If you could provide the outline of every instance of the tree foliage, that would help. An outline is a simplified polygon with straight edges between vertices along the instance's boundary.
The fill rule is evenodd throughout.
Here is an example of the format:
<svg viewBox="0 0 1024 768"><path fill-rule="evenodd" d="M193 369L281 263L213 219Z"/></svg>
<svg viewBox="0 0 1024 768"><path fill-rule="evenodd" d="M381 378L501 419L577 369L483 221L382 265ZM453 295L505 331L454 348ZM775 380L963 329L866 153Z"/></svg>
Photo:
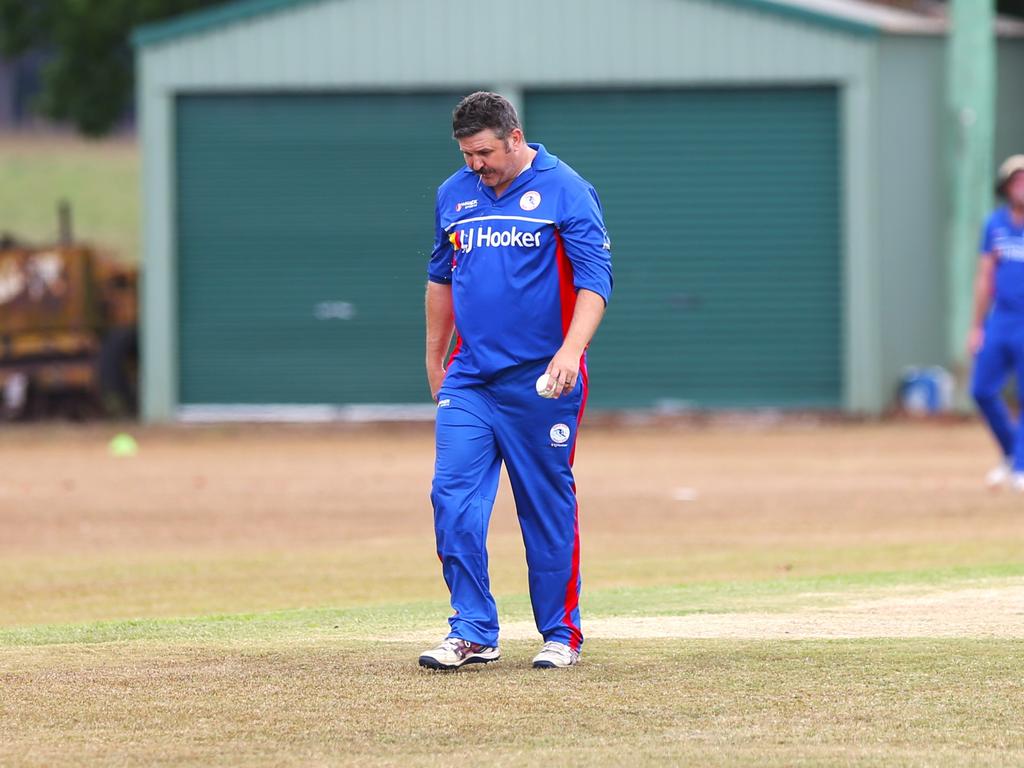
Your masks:
<svg viewBox="0 0 1024 768"><path fill-rule="evenodd" d="M54 120L73 123L85 135L97 136L107 133L125 113L132 102L134 87L134 57L129 37L136 26L212 5L222 4L227 0L0 0L0 55L11 57L40 48L53 54L43 72L42 92L37 107L42 114Z"/></svg>
<svg viewBox="0 0 1024 768"><path fill-rule="evenodd" d="M1024 0L998 0L997 4L998 12L1019 17L1024 17Z"/></svg>

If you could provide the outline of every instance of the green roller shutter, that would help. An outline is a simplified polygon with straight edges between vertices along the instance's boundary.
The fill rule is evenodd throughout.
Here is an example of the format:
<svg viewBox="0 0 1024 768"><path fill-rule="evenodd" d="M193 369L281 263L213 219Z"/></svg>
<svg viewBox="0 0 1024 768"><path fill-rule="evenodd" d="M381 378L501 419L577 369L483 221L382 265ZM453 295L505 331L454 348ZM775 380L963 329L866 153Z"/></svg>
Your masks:
<svg viewBox="0 0 1024 768"><path fill-rule="evenodd" d="M841 399L841 318L837 96L835 89L788 89L530 93L526 100L525 119L528 138L544 144L597 186L613 245L615 288L611 307L591 352L592 404L598 407L648 406L668 399L703 406L839 406Z"/></svg>
<svg viewBox="0 0 1024 768"><path fill-rule="evenodd" d="M423 369L423 293L432 234L435 189L462 162L450 135L450 113L459 95L324 95L210 95L181 97L177 103L177 220L179 327L179 400L182 404L353 403L422 403L428 397Z"/></svg>

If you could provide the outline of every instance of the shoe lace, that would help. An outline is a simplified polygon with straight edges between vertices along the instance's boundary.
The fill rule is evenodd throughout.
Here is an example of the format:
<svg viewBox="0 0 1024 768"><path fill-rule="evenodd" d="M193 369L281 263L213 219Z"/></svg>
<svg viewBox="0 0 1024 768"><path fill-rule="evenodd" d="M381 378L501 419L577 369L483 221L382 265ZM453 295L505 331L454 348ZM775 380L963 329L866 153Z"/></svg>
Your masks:
<svg viewBox="0 0 1024 768"><path fill-rule="evenodd" d="M447 638L441 642L439 648L442 649L453 652L457 651L463 641L458 638Z"/></svg>

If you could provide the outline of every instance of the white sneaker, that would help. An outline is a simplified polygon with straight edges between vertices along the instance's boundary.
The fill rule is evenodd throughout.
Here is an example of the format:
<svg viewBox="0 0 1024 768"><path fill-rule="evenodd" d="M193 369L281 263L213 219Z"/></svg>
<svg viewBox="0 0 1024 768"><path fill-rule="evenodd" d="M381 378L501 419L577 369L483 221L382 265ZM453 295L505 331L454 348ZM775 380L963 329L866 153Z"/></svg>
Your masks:
<svg viewBox="0 0 1024 768"><path fill-rule="evenodd" d="M997 488L1003 486L1010 480L1013 473L1011 461L1005 460L992 469L986 474L985 481L986 485L990 488Z"/></svg>
<svg viewBox="0 0 1024 768"><path fill-rule="evenodd" d="M447 638L435 648L422 653L419 658L419 665L428 668L438 670L454 670L466 664L496 662L500 657L500 651L498 647L490 647L457 638Z"/></svg>
<svg viewBox="0 0 1024 768"><path fill-rule="evenodd" d="M545 642L541 651L534 658L532 664L534 668L563 668L575 665L579 662L580 653L572 649L566 644L551 641Z"/></svg>
<svg viewBox="0 0 1024 768"><path fill-rule="evenodd" d="M1013 491L1020 493L1024 493L1024 472L1014 472L1010 479L1010 486Z"/></svg>

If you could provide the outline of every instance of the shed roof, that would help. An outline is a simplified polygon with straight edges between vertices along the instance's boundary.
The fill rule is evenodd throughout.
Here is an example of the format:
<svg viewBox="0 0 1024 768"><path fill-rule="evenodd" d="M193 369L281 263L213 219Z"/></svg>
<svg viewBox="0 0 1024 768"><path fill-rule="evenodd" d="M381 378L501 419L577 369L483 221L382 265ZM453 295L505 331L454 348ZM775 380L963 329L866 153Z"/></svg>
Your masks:
<svg viewBox="0 0 1024 768"><path fill-rule="evenodd" d="M923 4L917 9L897 8L863 0L767 0L764 5L786 6L792 10L866 25L881 33L911 35L941 35L946 33L949 27L946 4L938 2ZM1024 21L1006 16L998 16L996 20L996 32L1001 36L1024 36ZM750 0L737 0L742 3Z"/></svg>
<svg viewBox="0 0 1024 768"><path fill-rule="evenodd" d="M948 23L944 8L936 12L922 12L884 6L862 0L716 0L720 2L776 14L860 35L892 34L897 35L942 35L948 30ZM133 44L140 48L169 41L263 15L327 0L239 0L226 4L178 16L167 20L138 27L132 35ZM1024 21L1000 15L996 23L997 35L1011 37L1024 37Z"/></svg>

